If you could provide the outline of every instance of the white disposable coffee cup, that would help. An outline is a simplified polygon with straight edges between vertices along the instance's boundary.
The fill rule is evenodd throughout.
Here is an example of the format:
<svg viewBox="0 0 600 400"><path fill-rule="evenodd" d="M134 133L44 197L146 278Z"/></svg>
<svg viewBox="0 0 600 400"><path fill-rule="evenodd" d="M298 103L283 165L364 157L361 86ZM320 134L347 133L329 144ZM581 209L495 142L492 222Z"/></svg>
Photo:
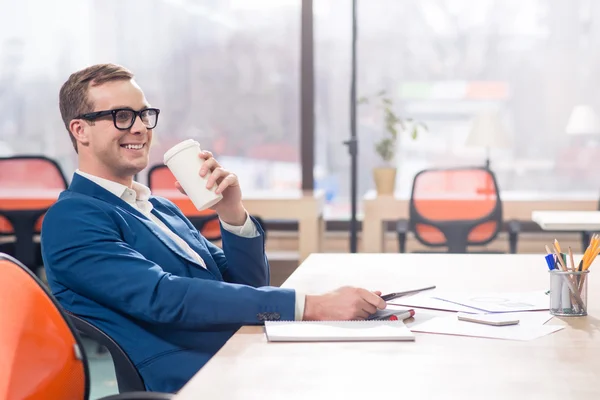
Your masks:
<svg viewBox="0 0 600 400"><path fill-rule="evenodd" d="M204 162L198 155L201 151L200 144L196 141L192 139L187 139L168 150L164 155L164 164L168 167L198 210L204 210L216 204L223 198L222 194L216 194L217 183L215 183L211 189L207 189L206 186L210 174L208 172L203 178L198 174Z"/></svg>

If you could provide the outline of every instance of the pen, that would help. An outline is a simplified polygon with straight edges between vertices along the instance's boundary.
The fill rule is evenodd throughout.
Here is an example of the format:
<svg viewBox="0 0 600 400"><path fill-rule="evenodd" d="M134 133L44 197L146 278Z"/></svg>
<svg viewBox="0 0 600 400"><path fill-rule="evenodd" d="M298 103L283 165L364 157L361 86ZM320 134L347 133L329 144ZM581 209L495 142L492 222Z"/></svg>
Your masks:
<svg viewBox="0 0 600 400"><path fill-rule="evenodd" d="M435 285L427 287L413 290L412 290L401 292L390 293L385 295L382 295L381 298L385 301L387 301L400 297L418 293L422 291L429 290L436 288L436 286Z"/></svg>
<svg viewBox="0 0 600 400"><path fill-rule="evenodd" d="M549 270L553 270L555 267L555 259L554 255L550 254L549 254L545 256L545 258L546 262L549 269Z"/></svg>
<svg viewBox="0 0 600 400"><path fill-rule="evenodd" d="M402 320L408 319L414 316L415 312L411 308L411 310L404 312L400 314L394 314L389 317L388 320L395 320L393 321L399 320L404 321Z"/></svg>
<svg viewBox="0 0 600 400"><path fill-rule="evenodd" d="M383 310L378 310L365 319L370 320L401 320L409 318L414 314L414 309L402 309L398 310L390 309L385 309Z"/></svg>

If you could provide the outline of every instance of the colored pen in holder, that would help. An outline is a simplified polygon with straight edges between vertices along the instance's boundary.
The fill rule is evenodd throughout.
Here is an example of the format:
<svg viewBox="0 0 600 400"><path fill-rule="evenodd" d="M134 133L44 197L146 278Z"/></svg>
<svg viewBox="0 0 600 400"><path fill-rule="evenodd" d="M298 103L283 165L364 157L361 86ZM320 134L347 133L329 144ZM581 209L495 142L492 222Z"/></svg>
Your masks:
<svg viewBox="0 0 600 400"><path fill-rule="evenodd" d="M547 254L545 257L545 258L548 268L550 271L556 268L556 256L555 256L552 254Z"/></svg>

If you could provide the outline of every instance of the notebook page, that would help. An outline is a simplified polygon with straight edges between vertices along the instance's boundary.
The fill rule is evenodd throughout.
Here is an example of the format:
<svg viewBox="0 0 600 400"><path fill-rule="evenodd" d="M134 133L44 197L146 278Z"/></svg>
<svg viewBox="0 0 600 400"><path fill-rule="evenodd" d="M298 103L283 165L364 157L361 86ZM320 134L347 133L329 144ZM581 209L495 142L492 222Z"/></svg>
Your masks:
<svg viewBox="0 0 600 400"><path fill-rule="evenodd" d="M265 321L265 332L268 341L415 341L415 336L402 321L369 320L371 321Z"/></svg>

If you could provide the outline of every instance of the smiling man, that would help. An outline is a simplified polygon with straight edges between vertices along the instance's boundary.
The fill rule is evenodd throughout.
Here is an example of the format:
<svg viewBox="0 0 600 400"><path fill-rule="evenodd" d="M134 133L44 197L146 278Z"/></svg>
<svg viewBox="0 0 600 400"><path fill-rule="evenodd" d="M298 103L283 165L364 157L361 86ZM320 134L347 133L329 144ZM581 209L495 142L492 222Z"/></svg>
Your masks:
<svg viewBox="0 0 600 400"><path fill-rule="evenodd" d="M379 293L358 288L346 287L320 295L305 295L292 290L269 286L269 268L265 253L264 232L243 206L240 186L236 175L225 169L206 151L198 155L205 160L199 175L208 177L208 187L215 185L224 198L214 207L221 222L223 250L205 240L173 203L163 198L152 196L148 188L134 181L133 177L148 165L153 130L157 125L160 111L150 105L129 70L117 65L102 63L72 74L60 90L60 111L78 156L79 166L69 187L45 215L42 230L42 252L50 288L62 306L68 311L85 319L112 337L125 351L136 365L148 390L170 392L177 391L209 360L241 325L262 324L266 320L317 320L362 319L386 306Z"/></svg>

